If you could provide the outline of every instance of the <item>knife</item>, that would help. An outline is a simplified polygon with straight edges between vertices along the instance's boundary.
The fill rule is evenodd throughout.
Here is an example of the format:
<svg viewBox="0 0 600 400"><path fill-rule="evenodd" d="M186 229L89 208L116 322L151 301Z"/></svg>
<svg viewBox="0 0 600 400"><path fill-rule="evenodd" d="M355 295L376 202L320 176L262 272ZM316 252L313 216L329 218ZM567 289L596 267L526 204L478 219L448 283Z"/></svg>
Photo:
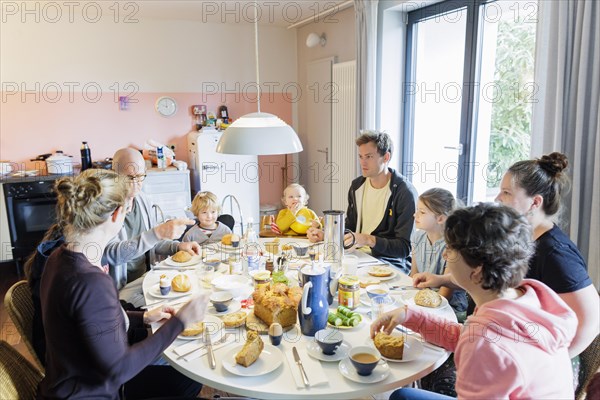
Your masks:
<svg viewBox="0 0 600 400"><path fill-rule="evenodd" d="M308 387L310 384L309 382L301 360L298 352L295 346L292 348L293 352L294 360L299 367L304 385Z"/></svg>
<svg viewBox="0 0 600 400"><path fill-rule="evenodd" d="M210 368L212 369L216 369L216 361L213 349L210 335L207 328L206 330L205 328L204 336L204 340L206 343L205 347L206 346L209 363Z"/></svg>
<svg viewBox="0 0 600 400"><path fill-rule="evenodd" d="M181 359L195 352L196 351L203 349L207 346L206 345L202 345L200 346L180 355L178 355L177 360ZM232 334L228 333L223 336L223 337L213 344L214 345L225 343L230 336Z"/></svg>

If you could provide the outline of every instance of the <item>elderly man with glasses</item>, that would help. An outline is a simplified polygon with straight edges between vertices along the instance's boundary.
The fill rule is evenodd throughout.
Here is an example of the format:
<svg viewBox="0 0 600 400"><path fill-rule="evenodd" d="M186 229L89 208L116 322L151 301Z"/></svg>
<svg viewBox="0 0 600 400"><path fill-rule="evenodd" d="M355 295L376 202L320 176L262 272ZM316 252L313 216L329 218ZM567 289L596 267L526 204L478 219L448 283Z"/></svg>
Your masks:
<svg viewBox="0 0 600 400"><path fill-rule="evenodd" d="M142 191L143 182L146 176L145 161L139 151L131 148L124 148L117 151L113 158L113 170L130 182L132 201L122 229L106 248L104 255L109 265L109 271L116 283L120 293L120 298L138 307L145 304L142 289L143 276L150 266L156 259L156 255L170 255L181 250L194 254L199 254L201 249L197 242L179 242L175 240L183 234L187 225L193 225L195 221L188 219L175 219L159 224L152 209L152 205L147 197Z"/></svg>

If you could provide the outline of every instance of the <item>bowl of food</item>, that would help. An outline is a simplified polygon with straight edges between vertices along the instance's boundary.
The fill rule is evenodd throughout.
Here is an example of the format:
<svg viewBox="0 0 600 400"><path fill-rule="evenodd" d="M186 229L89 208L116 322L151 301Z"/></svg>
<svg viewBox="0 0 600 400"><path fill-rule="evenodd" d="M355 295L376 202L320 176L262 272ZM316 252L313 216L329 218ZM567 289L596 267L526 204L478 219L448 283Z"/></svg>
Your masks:
<svg viewBox="0 0 600 400"><path fill-rule="evenodd" d="M389 295L389 291L387 287L383 285L369 285L366 289L367 294L370 299L372 299L378 297L384 297Z"/></svg>

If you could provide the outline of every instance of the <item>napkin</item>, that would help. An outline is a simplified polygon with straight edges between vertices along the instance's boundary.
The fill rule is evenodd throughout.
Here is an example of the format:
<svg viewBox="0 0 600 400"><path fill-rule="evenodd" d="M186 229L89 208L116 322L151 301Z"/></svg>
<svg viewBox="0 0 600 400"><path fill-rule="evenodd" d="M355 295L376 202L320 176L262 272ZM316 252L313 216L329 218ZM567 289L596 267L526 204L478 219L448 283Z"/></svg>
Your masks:
<svg viewBox="0 0 600 400"><path fill-rule="evenodd" d="M207 354L207 350L204 343L197 340L194 340L173 349L173 353L178 357L183 354L185 354L195 349L198 349L193 352L182 358L183 360L187 361L191 361L195 359L199 358ZM236 335L230 335L225 342L217 344L213 344L213 350L215 350L228 345L236 341Z"/></svg>
<svg viewBox="0 0 600 400"><path fill-rule="evenodd" d="M310 387L315 386L328 384L329 382L320 362L307 355L304 349L299 349L299 355L310 383ZM297 387L297 389L305 389L300 370L294 359L293 352L290 350L284 352L291 371Z"/></svg>

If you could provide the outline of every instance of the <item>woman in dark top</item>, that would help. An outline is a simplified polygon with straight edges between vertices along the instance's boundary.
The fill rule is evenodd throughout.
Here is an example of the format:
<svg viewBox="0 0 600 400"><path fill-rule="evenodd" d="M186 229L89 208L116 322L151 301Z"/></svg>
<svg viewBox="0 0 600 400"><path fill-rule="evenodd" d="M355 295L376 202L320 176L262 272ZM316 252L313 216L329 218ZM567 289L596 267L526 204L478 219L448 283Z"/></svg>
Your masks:
<svg viewBox="0 0 600 400"><path fill-rule="evenodd" d="M185 325L203 319L207 301L206 296L200 296L187 303L176 315L172 308L166 307L153 313L125 312L120 305L116 288L101 260L105 245L121 228L125 216L128 193L127 181L118 178L114 172L102 170L86 170L80 176L62 178L55 183L58 196L57 217L66 242L54 251L47 260L42 276L40 293L46 340L46 375L38 387L38 398L119 398L120 386L133 378L161 354L183 329ZM160 329L146 339L133 345L127 343L127 329L154 321L168 319ZM168 377L161 377L162 385L169 386ZM155 382L148 381L149 388ZM156 396L165 394L147 393Z"/></svg>

